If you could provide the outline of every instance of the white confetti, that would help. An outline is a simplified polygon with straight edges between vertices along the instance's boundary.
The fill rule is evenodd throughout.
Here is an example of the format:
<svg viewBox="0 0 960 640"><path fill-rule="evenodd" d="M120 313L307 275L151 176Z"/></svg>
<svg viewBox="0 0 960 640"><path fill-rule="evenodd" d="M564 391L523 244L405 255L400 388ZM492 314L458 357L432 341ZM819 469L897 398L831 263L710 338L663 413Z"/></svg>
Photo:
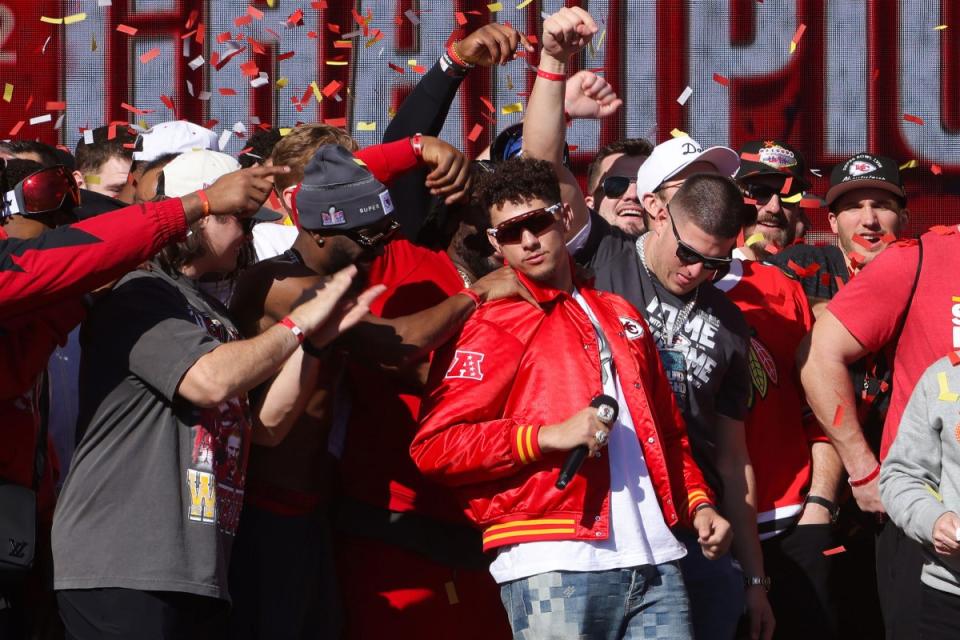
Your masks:
<svg viewBox="0 0 960 640"><path fill-rule="evenodd" d="M352 31L341 35L341 39L345 40L352 39L358 37L363 34L361 29L356 31Z"/></svg>
<svg viewBox="0 0 960 640"><path fill-rule="evenodd" d="M246 134L247 130L245 126L242 121L238 121L233 125L232 130L233 132L239 134Z"/></svg>
<svg viewBox="0 0 960 640"><path fill-rule="evenodd" d="M207 91L201 91L197 97L199 100L204 101L208 101L211 97L211 92Z"/></svg>
<svg viewBox="0 0 960 640"><path fill-rule="evenodd" d="M687 86L681 94L677 99L677 101L680 105L684 105L692 94L693 91L691 87Z"/></svg>
<svg viewBox="0 0 960 640"><path fill-rule="evenodd" d="M810 173L818 177L822 177L822 171L818 169L814 169L813 168L809 169Z"/></svg>
<svg viewBox="0 0 960 640"><path fill-rule="evenodd" d="M65 118L65 114L61 114L54 125L54 130L59 130L62 126L63 122Z"/></svg>
<svg viewBox="0 0 960 640"><path fill-rule="evenodd" d="M204 59L202 55L195 58L188 63L188 67L192 70L196 70L205 63Z"/></svg>
<svg viewBox="0 0 960 640"><path fill-rule="evenodd" d="M233 133L229 130L224 130L220 136L218 143L218 147L220 151L224 151Z"/></svg>
<svg viewBox="0 0 960 640"><path fill-rule="evenodd" d="M191 97L195 96L194 88L192 83L190 80L186 80L187 89L188 93Z"/></svg>
<svg viewBox="0 0 960 640"><path fill-rule="evenodd" d="M51 36L48 36L43 45L41 53L45 54L46 49L52 38L52 34Z"/></svg>
<svg viewBox="0 0 960 640"><path fill-rule="evenodd" d="M255 115L251 115L253 116L250 116L250 122L255 125L260 125L261 121L259 117Z"/></svg>
<svg viewBox="0 0 960 640"><path fill-rule="evenodd" d="M108 7L112 6L112 0L98 0L98 6L101 7Z"/></svg>
<svg viewBox="0 0 960 640"><path fill-rule="evenodd" d="M50 113L39 116L30 119L29 124L34 125L52 121L52 117Z"/></svg>
<svg viewBox="0 0 960 640"><path fill-rule="evenodd" d="M263 86L269 83L269 79L267 73L263 72L260 72L258 77L250 82L251 87L256 88Z"/></svg>
<svg viewBox="0 0 960 640"><path fill-rule="evenodd" d="M413 25L419 25L421 21L414 11L411 9L409 9L404 12L404 14Z"/></svg>
<svg viewBox="0 0 960 640"><path fill-rule="evenodd" d="M89 145L94 144L94 135L92 129L86 129L83 134L84 144Z"/></svg>
<svg viewBox="0 0 960 640"><path fill-rule="evenodd" d="M191 38L183 39L182 46L182 57L187 58L190 56L190 44Z"/></svg>

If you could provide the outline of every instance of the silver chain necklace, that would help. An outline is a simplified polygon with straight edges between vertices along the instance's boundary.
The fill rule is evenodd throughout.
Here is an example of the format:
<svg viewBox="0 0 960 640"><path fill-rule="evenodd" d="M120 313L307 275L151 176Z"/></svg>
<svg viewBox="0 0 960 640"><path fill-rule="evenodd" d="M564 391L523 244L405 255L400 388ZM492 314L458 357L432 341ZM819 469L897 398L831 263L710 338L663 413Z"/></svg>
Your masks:
<svg viewBox="0 0 960 640"><path fill-rule="evenodd" d="M639 259L652 283L657 312L666 336L666 347L673 347L679 334L677 330L682 331L688 317L696 303L698 296L699 286L695 289L692 297L678 313L673 324L669 324L665 317L656 287L657 280L648 266L645 255L645 243L646 233L637 239L636 246Z"/></svg>

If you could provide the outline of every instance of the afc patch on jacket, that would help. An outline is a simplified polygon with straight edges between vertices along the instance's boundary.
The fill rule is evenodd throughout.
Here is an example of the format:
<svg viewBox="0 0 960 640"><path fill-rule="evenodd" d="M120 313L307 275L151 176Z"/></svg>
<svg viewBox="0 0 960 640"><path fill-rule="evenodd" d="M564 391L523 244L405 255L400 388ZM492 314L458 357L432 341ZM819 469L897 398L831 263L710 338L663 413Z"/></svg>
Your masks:
<svg viewBox="0 0 960 640"><path fill-rule="evenodd" d="M481 364L484 360L485 354L477 352L467 351L458 349L444 378L448 379L461 378L482 381L483 377L483 373L481 369Z"/></svg>

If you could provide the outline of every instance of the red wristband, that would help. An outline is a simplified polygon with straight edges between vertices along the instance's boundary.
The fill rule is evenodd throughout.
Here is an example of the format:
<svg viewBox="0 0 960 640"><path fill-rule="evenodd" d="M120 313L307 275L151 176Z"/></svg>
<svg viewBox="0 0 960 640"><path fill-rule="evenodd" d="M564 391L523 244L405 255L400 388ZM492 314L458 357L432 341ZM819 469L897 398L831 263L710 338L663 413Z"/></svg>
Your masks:
<svg viewBox="0 0 960 640"><path fill-rule="evenodd" d="M410 138L410 143L413 150L414 154L418 159L422 158L423 152L423 143L422 141L423 137L421 133L418 133Z"/></svg>
<svg viewBox="0 0 960 640"><path fill-rule="evenodd" d="M300 344L304 343L305 336L303 331L288 315L277 323L286 327L291 330L291 331L297 339Z"/></svg>
<svg viewBox="0 0 960 640"><path fill-rule="evenodd" d="M549 72L538 68L536 74L539 77L552 81L563 81L567 78L565 74L561 74Z"/></svg>
<svg viewBox="0 0 960 640"><path fill-rule="evenodd" d="M211 212L209 200L204 190L198 190L196 193L201 202L203 215L204 217L209 216Z"/></svg>
<svg viewBox="0 0 960 640"><path fill-rule="evenodd" d="M879 475L881 468L880 463L878 463L874 470L870 472L867 476L857 480L855 480L848 478L849 485L854 488L858 488L870 483L872 481Z"/></svg>
<svg viewBox="0 0 960 640"><path fill-rule="evenodd" d="M476 307L479 308L483 301L479 295L473 290L469 288L465 288L458 293L465 295L470 298L474 301Z"/></svg>

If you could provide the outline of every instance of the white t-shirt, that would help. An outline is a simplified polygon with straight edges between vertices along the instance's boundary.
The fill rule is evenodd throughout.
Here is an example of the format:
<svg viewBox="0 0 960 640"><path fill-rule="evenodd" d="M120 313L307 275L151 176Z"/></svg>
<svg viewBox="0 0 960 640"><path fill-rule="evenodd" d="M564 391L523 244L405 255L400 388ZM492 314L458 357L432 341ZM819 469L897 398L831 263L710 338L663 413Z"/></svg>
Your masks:
<svg viewBox="0 0 960 640"><path fill-rule="evenodd" d="M609 538L595 542L577 541L547 541L523 543L502 548L489 569L496 582L502 583L550 571L599 571L645 565L657 565L684 557L687 550L673 535L664 521L629 410L604 337L594 314L577 290L573 296L587 314L597 331L604 382L604 393L616 398L621 410L612 428L604 455L609 461L611 476L610 511L611 522Z"/></svg>
<svg viewBox="0 0 960 640"><path fill-rule="evenodd" d="M291 248L298 234L298 227L271 223L260 223L254 225L252 231L254 249L259 262L282 254Z"/></svg>

